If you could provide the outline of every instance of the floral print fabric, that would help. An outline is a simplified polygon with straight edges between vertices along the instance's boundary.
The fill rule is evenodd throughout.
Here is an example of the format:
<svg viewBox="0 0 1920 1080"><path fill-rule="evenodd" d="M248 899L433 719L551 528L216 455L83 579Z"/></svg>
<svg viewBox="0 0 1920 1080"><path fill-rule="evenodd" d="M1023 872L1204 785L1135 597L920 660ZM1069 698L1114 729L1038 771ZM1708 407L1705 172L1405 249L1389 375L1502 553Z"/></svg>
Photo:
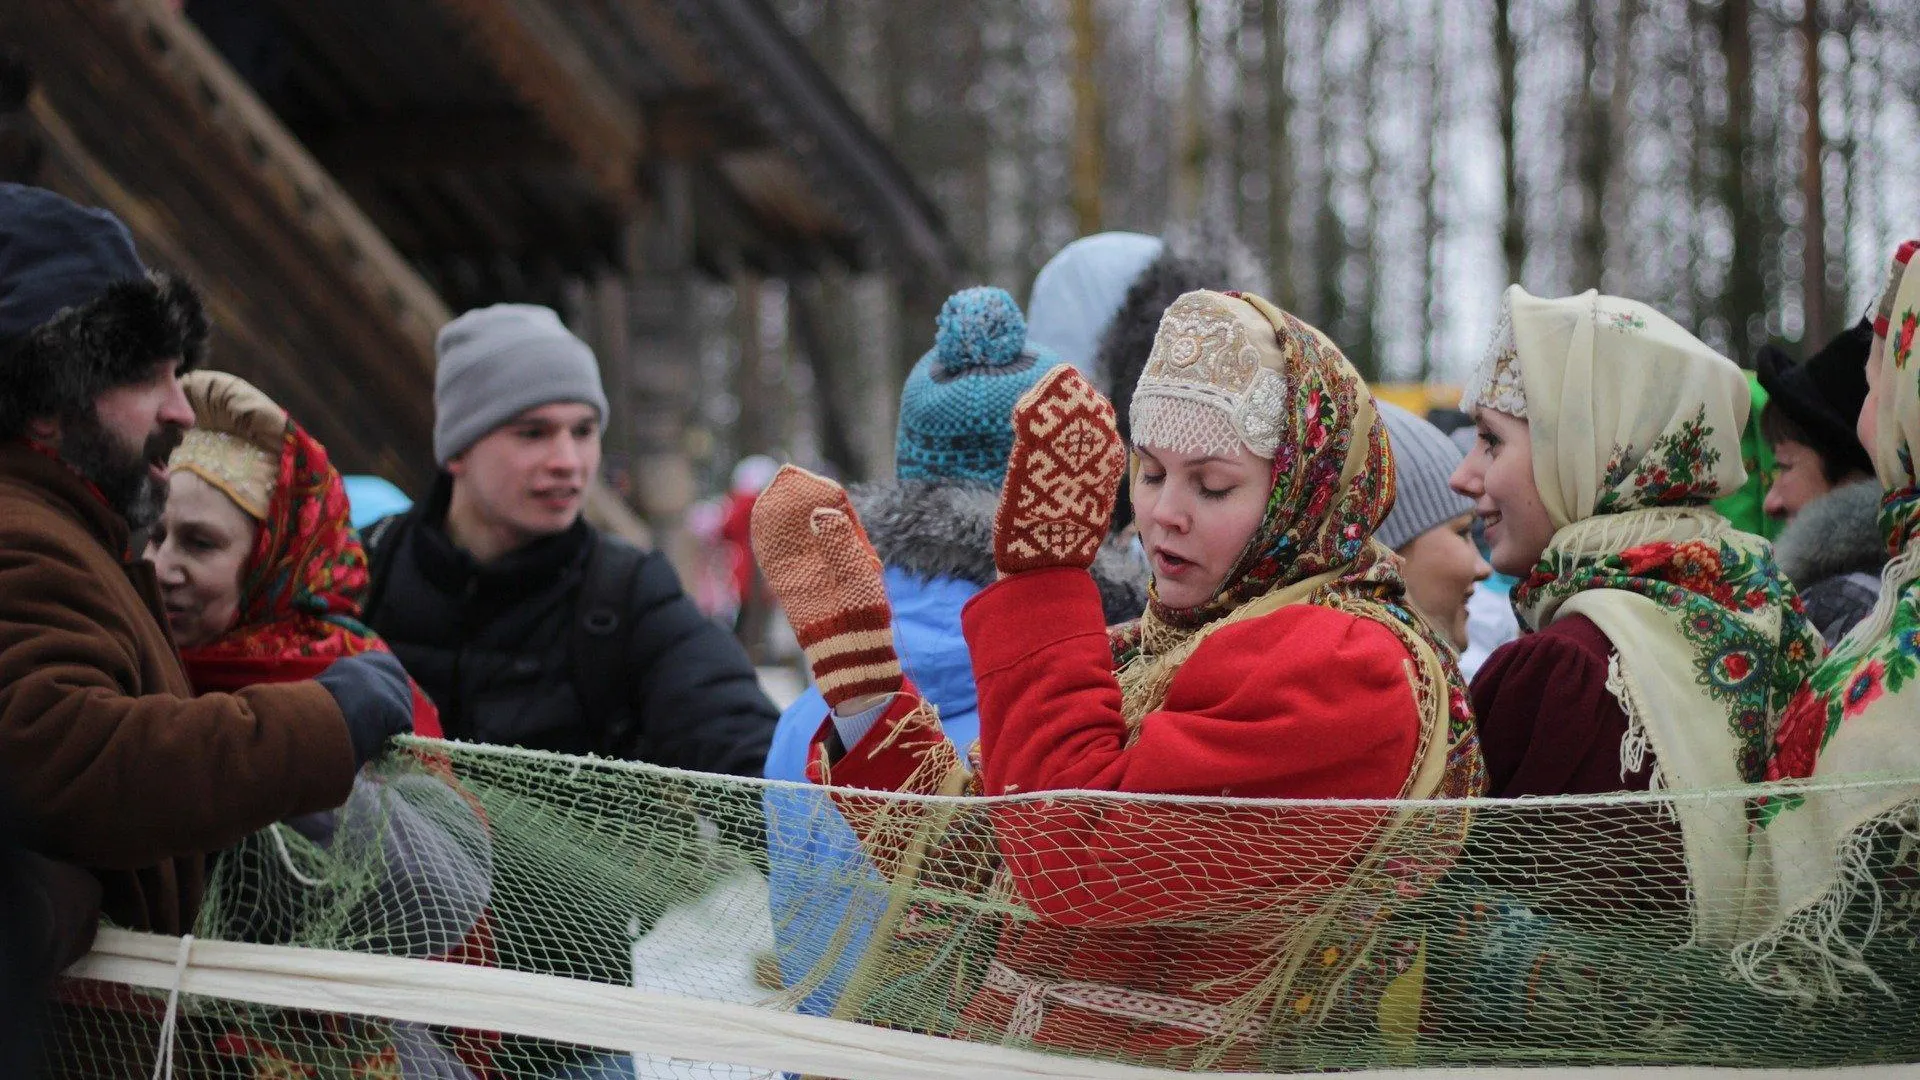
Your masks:
<svg viewBox="0 0 1920 1080"><path fill-rule="evenodd" d="M1916 328L1920 328L1920 273L1909 267L1920 242L1909 241L1896 252L1891 280L1875 322L1876 336L1869 359L1875 441L1867 447L1884 490L1879 524L1891 555L1874 609L1815 671L1792 705L1774 740L1766 775L1768 780L1863 781L1858 783L1772 793L1757 801L1757 818L1773 856L1778 908L1775 924L1740 951L1739 967L1757 986L1804 998L1886 986L1872 959L1891 945L1910 957L1912 934L1920 923L1916 810L1920 803L1920 709L1920 482L1912 460L1920 439L1920 358L1916 358Z"/></svg>
<svg viewBox="0 0 1920 1080"><path fill-rule="evenodd" d="M188 668L230 660L277 660L290 657L336 658L385 647L360 621L360 600L369 585L367 555L351 525L345 487L322 445L289 419L267 514L258 527L242 579L240 611L233 628L211 645L182 652Z"/></svg>
<svg viewBox="0 0 1920 1080"><path fill-rule="evenodd" d="M1545 562L1515 589L1515 604L1525 612L1535 612L1587 590L1617 590L1648 598L1674 615L1673 624L1689 647L1696 685L1726 716L1739 779L1753 783L1765 774L1774 719L1781 716L1822 652L1821 640L1803 614L1797 596L1773 560L1769 546L1730 529L1712 540L1658 541L1591 558ZM1783 633L1768 616L1788 612Z"/></svg>
<svg viewBox="0 0 1920 1080"><path fill-rule="evenodd" d="M1644 303L1592 293L1561 299L1537 299L1516 286L1505 297L1526 406L1535 482L1556 532L1532 574L1515 590L1515 608L1524 624L1537 630L1566 615L1583 614L1605 634L1615 650L1608 684L1630 722L1621 747L1622 775L1640 770L1651 752L1655 786L1676 789L1721 788L1759 779L1766 766L1767 744L1795 690L1819 659L1821 642L1763 540L1736 530L1706 504L1740 488L1746 479L1739 442L1752 402L1742 371ZM1686 854L1698 942L1732 944L1750 923L1745 814L1725 801L1675 804Z"/></svg>

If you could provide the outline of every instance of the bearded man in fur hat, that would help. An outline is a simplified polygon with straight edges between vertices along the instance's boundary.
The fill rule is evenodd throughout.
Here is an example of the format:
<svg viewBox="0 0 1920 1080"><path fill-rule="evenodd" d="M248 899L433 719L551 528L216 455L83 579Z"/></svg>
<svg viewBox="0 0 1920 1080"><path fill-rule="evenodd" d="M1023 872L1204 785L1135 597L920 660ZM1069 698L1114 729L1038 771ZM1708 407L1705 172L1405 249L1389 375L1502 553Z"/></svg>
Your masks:
<svg viewBox="0 0 1920 1080"><path fill-rule="evenodd" d="M315 680L194 697L168 631L153 568L132 553L131 536L156 524L168 489L166 461L194 420L178 378L201 361L210 329L199 298L186 282L143 268L125 226L105 211L83 208L43 189L0 183L0 785L17 811L25 846L96 876L104 913L118 924L167 933L189 932L202 897L206 856L279 819L338 806L347 798L354 775L390 735L411 729L411 701L404 674L389 653L370 653L340 661Z"/></svg>

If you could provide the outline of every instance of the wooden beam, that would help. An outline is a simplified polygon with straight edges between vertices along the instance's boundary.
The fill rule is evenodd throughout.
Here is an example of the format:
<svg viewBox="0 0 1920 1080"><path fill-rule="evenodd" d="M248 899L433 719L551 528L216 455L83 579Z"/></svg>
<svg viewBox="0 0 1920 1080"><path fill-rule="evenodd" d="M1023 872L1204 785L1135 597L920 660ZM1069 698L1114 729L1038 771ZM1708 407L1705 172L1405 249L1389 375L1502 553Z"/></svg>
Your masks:
<svg viewBox="0 0 1920 1080"><path fill-rule="evenodd" d="M339 448L344 463L360 463L417 489L430 474L432 339L447 317L445 306L277 122L188 22L161 0L76 0L52 5L0 5L0 35L34 59L39 83L30 112L98 200L128 221L146 247L199 283L221 328L215 361L255 378L310 420L315 434Z"/></svg>
<svg viewBox="0 0 1920 1080"><path fill-rule="evenodd" d="M671 160L690 161L736 152L762 149L770 145L766 134L744 109L716 93L694 93L648 102L645 107L650 152Z"/></svg>
<svg viewBox="0 0 1920 1080"><path fill-rule="evenodd" d="M434 0L478 55L499 77L514 96L560 144L567 148L604 198L623 216L639 203L635 172L643 147L643 125L640 113L600 74L597 65L558 17L538 4L515 3L511 0Z"/></svg>
<svg viewBox="0 0 1920 1080"><path fill-rule="evenodd" d="M518 109L495 109L446 114L409 116L301 132L301 140L330 172L342 178L400 173L429 174L545 164L562 165L574 163L571 151L558 143L547 128Z"/></svg>
<svg viewBox="0 0 1920 1080"><path fill-rule="evenodd" d="M321 439L344 469L382 473L419 494L431 477L433 337L450 316L444 304L185 19L164 0L65 0L56 4L0 4L0 36L34 59L41 84L28 103L36 128L67 175L69 193L106 206L125 220L150 255L193 278L205 293L216 328L215 363L257 380ZM618 523L624 516L598 484L588 495L596 516Z"/></svg>
<svg viewBox="0 0 1920 1080"><path fill-rule="evenodd" d="M94 18L115 17L130 35L142 59L167 77L176 93L186 98L211 129L241 155L267 194L303 228L337 253L350 277L392 309L407 329L428 343L448 317L445 306L319 164L284 127L193 26L165 0L76 0L75 6Z"/></svg>

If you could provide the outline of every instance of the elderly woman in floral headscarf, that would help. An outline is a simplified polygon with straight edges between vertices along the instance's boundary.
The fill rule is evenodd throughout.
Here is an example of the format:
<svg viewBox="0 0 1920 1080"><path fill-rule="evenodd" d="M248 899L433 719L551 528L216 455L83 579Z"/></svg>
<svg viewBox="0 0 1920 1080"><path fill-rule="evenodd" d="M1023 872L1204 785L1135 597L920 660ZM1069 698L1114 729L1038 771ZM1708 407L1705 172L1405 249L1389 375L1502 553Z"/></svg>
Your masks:
<svg viewBox="0 0 1920 1080"><path fill-rule="evenodd" d="M170 458L169 500L147 553L156 570L171 630L197 692L234 692L259 683L309 679L343 657L386 648L357 618L367 579L366 557L350 523L344 485L323 448L266 395L234 375L201 370L181 380L197 422ZM337 917L346 898L335 888L314 888L330 859L346 869L371 863L368 891L353 912L353 927L370 949L406 955L479 959L485 934L474 936L490 891L490 855L485 830L477 814L445 780L418 772L385 776L368 769L357 777L349 800L338 809L287 820L217 856L200 933L251 941L312 943L309 906L323 917ZM423 1028L405 1024L361 1029L342 1024L326 1039L307 1029L232 1031L216 1039L216 1049L267 1071L337 1065L344 1075L449 1079L470 1076L467 1065ZM429 736L441 733L432 704L415 688L415 732Z"/></svg>
<svg viewBox="0 0 1920 1080"><path fill-rule="evenodd" d="M1920 471L1914 462L1920 447L1920 273L1913 263L1920 241L1907 241L1896 252L1891 277L1876 314L1868 368L1869 389L1857 429L1883 489L1879 522L1890 558L1872 611L1818 668L1791 707L1776 739L1767 780L1897 778L1768 797L1759 807L1760 837L1772 857L1777 888L1776 924L1739 953L1742 971L1771 993L1851 1005L1862 990L1881 1002L1897 990L1906 1002L1893 1010L1911 1018L1920 972L1911 947L1920 925L1920 695ZM1893 1022L1875 1009L1880 1024Z"/></svg>
<svg viewBox="0 0 1920 1080"><path fill-rule="evenodd" d="M1751 402L1744 376L1734 365L1647 305L1591 292L1564 299L1539 299L1510 287L1493 346L1463 404L1474 415L1480 439L1452 483L1477 503L1497 570L1523 577L1513 602L1529 634L1495 652L1473 682L1474 706L1494 796L1563 795L1625 790L1719 788L1760 779L1769 740L1794 690L1818 660L1822 645L1763 540L1736 530L1707 504L1744 483L1739 440ZM1744 817L1737 801L1677 803L1679 851L1666 825L1643 837L1630 829L1583 858L1572 834L1531 855L1578 899L1618 856L1623 887L1642 901L1664 887L1683 906L1691 886L1692 935L1701 944L1732 942L1748 882Z"/></svg>
<svg viewBox="0 0 1920 1080"><path fill-rule="evenodd" d="M1452 652L1407 605L1392 555L1370 537L1392 506L1392 472L1384 429L1362 380L1320 332L1252 295L1196 291L1169 307L1133 399L1133 501L1155 577L1142 619L1109 632L1088 566L1103 536L1126 458L1109 404L1068 367L1048 374L1014 408L1015 442L994 531L999 580L967 606L963 620L979 688L981 739L965 771L893 655L877 562L843 493L829 482L789 466L757 506L753 542L833 709L814 748L811 775L821 783L890 791L1007 794L1070 790L1205 796L1379 799L1478 794L1482 772ZM1033 918L1007 922L964 1007L964 1029L975 1037L1167 1062L1243 1064L1277 1045L1273 1025L1365 1018L1368 1029L1412 1032L1420 998L1384 990L1393 978L1417 967L1417 945L1377 933L1387 911L1428 884L1460 841L1461 819L1433 814L1418 824L1374 810L1060 799L990 803L992 865ZM900 805L843 796L841 807L883 867L904 879L937 863L885 829Z"/></svg>

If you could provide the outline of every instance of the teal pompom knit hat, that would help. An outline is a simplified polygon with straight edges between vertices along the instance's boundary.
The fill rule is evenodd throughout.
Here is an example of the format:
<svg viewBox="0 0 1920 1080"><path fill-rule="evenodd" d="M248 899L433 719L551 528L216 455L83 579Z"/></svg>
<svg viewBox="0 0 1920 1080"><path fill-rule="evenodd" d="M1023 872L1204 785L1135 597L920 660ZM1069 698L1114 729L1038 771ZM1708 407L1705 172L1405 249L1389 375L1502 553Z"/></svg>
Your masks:
<svg viewBox="0 0 1920 1080"><path fill-rule="evenodd" d="M902 480L961 480L998 488L1002 483L1013 440L1011 413L1016 400L1060 359L1048 348L1027 342L1025 319L1013 298L1001 288L975 286L948 297L938 317L934 348L917 361L903 388L896 444L897 473Z"/></svg>

